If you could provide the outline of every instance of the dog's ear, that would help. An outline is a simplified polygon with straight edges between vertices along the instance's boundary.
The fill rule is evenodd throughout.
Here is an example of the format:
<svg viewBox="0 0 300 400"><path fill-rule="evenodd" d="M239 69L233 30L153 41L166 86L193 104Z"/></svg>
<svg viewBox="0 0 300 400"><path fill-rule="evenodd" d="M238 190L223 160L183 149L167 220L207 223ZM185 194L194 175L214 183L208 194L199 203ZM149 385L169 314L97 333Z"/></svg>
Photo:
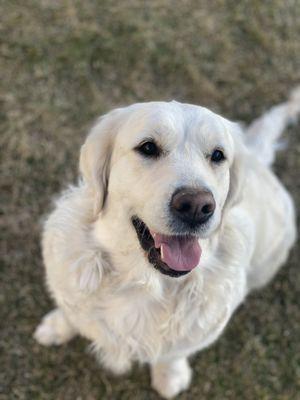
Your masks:
<svg viewBox="0 0 300 400"><path fill-rule="evenodd" d="M245 182L246 171L246 167L248 163L248 153L245 145L243 141L243 134L242 130L238 124L230 122L229 125L229 129L233 140L234 152L234 158L232 164L230 168L230 181L228 194L225 203L224 208L229 209L240 201L242 197L243 189Z"/></svg>
<svg viewBox="0 0 300 400"><path fill-rule="evenodd" d="M124 109L116 109L105 115L98 120L96 124L91 130L84 144L81 148L80 157L80 171L84 181L88 186L94 198L94 215L96 216L104 206L107 194L110 169L110 162L114 140L124 114Z"/></svg>

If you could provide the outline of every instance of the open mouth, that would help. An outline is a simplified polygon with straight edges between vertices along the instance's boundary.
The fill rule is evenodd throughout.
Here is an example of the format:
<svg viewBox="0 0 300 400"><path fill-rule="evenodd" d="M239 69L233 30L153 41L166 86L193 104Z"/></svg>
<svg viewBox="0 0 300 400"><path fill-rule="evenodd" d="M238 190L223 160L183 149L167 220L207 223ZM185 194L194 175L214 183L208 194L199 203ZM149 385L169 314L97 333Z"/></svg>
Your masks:
<svg viewBox="0 0 300 400"><path fill-rule="evenodd" d="M197 238L193 236L182 236L178 235L174 236L170 236L164 235L150 231L144 222L135 215L131 220L136 231L139 242L142 248L145 252L150 263L163 274L173 277L179 277L187 274L195 268L199 264L201 253L201 249Z"/></svg>

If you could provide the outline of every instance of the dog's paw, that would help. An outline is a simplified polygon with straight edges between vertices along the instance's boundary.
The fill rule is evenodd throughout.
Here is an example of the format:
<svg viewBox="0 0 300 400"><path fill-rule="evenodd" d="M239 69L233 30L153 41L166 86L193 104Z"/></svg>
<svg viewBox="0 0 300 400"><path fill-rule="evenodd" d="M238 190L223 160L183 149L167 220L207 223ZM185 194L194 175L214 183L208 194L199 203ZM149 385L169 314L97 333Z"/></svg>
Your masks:
<svg viewBox="0 0 300 400"><path fill-rule="evenodd" d="M190 368L186 359L181 359L168 363L162 363L152 366L151 376L152 380L152 386L162 397L166 399L170 399L174 397L189 387L191 380L192 372Z"/></svg>
<svg viewBox="0 0 300 400"><path fill-rule="evenodd" d="M34 333L34 337L36 341L42 345L46 346L55 345L59 345L68 341L73 337L76 333L74 329L66 319L63 313L60 309L55 309L46 315L36 329Z"/></svg>

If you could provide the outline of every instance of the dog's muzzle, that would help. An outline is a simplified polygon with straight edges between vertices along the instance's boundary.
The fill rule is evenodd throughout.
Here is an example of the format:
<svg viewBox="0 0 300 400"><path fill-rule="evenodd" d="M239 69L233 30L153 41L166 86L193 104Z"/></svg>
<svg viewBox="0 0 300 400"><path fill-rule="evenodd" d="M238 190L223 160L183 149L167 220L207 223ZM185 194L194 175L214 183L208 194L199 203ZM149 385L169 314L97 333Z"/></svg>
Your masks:
<svg viewBox="0 0 300 400"><path fill-rule="evenodd" d="M170 236L152 232L141 219L135 216L131 220L136 231L139 242L146 254L149 262L159 271L164 274L173 277L179 277L185 275L194 269L200 263L201 249L197 237L185 235L176 235Z"/></svg>

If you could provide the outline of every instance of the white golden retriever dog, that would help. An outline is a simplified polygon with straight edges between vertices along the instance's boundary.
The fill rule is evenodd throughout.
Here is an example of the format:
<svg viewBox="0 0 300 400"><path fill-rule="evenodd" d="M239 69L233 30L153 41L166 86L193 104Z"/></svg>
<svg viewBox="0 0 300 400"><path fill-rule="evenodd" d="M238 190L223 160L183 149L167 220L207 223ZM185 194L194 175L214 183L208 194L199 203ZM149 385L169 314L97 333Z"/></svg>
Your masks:
<svg viewBox="0 0 300 400"><path fill-rule="evenodd" d="M48 287L58 307L45 316L35 332L35 339L43 345L62 344L78 334L90 339L103 365L116 373L124 373L135 361L151 364L152 385L164 398L171 398L190 385L191 371L187 360L189 356L211 344L219 337L234 311L252 289L261 287L267 283L285 261L296 236L294 206L289 194L270 169L274 156L277 139L285 127L300 111L300 98L298 89L287 102L273 108L242 132L237 125L202 107L174 102L155 102L138 104L115 110L100 118L88 136L81 150L80 167L82 178L78 186L72 187L58 200L54 211L46 221L43 237L43 251Z"/></svg>

